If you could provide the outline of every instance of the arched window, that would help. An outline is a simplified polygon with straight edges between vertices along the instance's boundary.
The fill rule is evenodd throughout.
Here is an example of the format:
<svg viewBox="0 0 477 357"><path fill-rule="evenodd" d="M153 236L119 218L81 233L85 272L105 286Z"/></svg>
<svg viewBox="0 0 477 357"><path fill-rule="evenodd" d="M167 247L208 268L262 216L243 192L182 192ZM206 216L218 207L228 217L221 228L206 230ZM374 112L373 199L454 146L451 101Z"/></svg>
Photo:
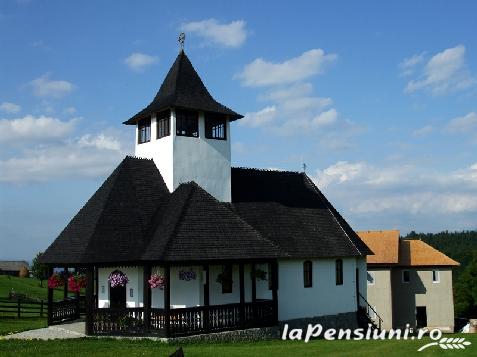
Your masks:
<svg viewBox="0 0 477 357"><path fill-rule="evenodd" d="M337 259L335 265L336 263L336 285L342 285L343 283L343 263L342 259Z"/></svg>
<svg viewBox="0 0 477 357"><path fill-rule="evenodd" d="M303 264L303 269L304 287L307 288L312 287L312 262L310 261L305 261Z"/></svg>

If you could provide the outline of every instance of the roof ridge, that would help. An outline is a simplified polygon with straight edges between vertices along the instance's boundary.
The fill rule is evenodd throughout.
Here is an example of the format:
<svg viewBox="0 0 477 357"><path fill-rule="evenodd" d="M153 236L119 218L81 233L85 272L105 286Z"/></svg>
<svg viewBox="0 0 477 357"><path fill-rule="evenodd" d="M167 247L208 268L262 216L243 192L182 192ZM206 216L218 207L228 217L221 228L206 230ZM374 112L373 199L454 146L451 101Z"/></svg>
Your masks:
<svg viewBox="0 0 477 357"><path fill-rule="evenodd" d="M189 204L193 189L189 188L186 196L180 208L180 212L176 215L172 230L171 231L167 238L167 243L166 241L163 245L163 250L160 255L162 261L164 259L164 255L167 249L167 247L170 243L171 242L173 237L177 234L177 231L180 225L180 218L184 213ZM169 202L173 197L173 193L169 196ZM174 192L177 192L177 188L176 190ZM182 184L178 186L180 187ZM159 226L159 221L158 224Z"/></svg>
<svg viewBox="0 0 477 357"><path fill-rule="evenodd" d="M311 179L306 173L302 173L302 174L304 178L312 187L319 196L320 198L325 204L328 210L335 221L341 229L352 245L355 249L361 256L365 256L356 245L352 240L346 231L343 227L339 220L336 216L336 214L340 216L342 220L342 218L338 211L333 207L333 209L331 209L332 205L331 204L321 192Z"/></svg>
<svg viewBox="0 0 477 357"><path fill-rule="evenodd" d="M232 167L232 169L245 170L251 170L261 172L266 172L281 173L298 175L302 174L302 172L289 170L273 169L256 168L248 167L244 167L238 166L240 167Z"/></svg>
<svg viewBox="0 0 477 357"><path fill-rule="evenodd" d="M111 193L117 180L121 170L123 170L124 163L128 157L126 156L121 162L118 166L108 178L112 178L112 181L109 187L108 191L106 195L106 199L102 203L101 209L98 214L98 219L95 220L94 224L94 228L91 235L86 247L81 256L81 260L87 259L88 255L88 248L91 244L93 240L93 236L95 235L96 229L103 214L105 208L110 199ZM100 189L105 184L103 183L83 206L78 213L79 214ZM67 225L64 230L69 226Z"/></svg>

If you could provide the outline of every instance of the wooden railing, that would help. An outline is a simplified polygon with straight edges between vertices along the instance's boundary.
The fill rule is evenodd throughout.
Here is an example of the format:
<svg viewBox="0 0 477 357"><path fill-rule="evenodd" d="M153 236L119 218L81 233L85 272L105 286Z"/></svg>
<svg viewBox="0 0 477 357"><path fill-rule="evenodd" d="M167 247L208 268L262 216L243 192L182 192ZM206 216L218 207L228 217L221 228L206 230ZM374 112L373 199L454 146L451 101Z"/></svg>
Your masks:
<svg viewBox="0 0 477 357"><path fill-rule="evenodd" d="M144 324L144 313L143 308L112 309L111 309L93 309L93 329L94 333L99 335L104 334L119 334L123 335L144 333L145 329Z"/></svg>
<svg viewBox="0 0 477 357"><path fill-rule="evenodd" d="M49 324L55 324L63 322L70 321L80 318L80 305L79 300L75 298L65 300L52 302L50 319Z"/></svg>
<svg viewBox="0 0 477 357"><path fill-rule="evenodd" d="M171 309L169 319L169 336L180 336L245 328L270 326L275 325L272 301L267 300L254 303L234 304ZM93 310L93 335L146 335L150 334L162 336L166 335L166 315L164 309L151 308L150 325L146 326L144 318L144 308L131 308L121 309L99 308Z"/></svg>

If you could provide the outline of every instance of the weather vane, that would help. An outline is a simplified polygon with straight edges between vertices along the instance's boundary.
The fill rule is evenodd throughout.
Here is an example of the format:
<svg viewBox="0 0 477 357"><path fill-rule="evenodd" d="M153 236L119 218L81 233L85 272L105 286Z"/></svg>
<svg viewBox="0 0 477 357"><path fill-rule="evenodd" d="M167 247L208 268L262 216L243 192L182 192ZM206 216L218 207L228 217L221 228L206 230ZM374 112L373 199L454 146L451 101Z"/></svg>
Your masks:
<svg viewBox="0 0 477 357"><path fill-rule="evenodd" d="M184 49L185 35L184 31L183 33L182 31L179 36L178 41L182 50Z"/></svg>
<svg viewBox="0 0 477 357"><path fill-rule="evenodd" d="M303 163L303 172L306 173L307 166L306 163Z"/></svg>

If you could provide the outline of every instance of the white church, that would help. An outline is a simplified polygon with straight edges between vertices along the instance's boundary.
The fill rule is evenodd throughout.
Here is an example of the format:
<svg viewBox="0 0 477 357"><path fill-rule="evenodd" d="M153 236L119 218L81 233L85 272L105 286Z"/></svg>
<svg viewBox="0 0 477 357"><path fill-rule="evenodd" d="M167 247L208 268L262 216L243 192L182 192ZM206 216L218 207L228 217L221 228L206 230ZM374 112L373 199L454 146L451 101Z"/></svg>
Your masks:
<svg viewBox="0 0 477 357"><path fill-rule="evenodd" d="M356 328L366 302L366 255L373 254L305 173L231 167L231 138L234 122L243 116L214 100L199 77L185 53L181 50L155 97L149 105L123 123L135 127L135 155L126 157L74 217L44 253L42 261L49 265L51 275L60 269L86 271L85 303L87 335L120 335L172 337L279 325L285 322L295 323L315 321L342 327ZM80 310L79 292L74 299L69 296L65 282L65 300L53 301L53 289L49 289L49 325L77 318Z"/></svg>

